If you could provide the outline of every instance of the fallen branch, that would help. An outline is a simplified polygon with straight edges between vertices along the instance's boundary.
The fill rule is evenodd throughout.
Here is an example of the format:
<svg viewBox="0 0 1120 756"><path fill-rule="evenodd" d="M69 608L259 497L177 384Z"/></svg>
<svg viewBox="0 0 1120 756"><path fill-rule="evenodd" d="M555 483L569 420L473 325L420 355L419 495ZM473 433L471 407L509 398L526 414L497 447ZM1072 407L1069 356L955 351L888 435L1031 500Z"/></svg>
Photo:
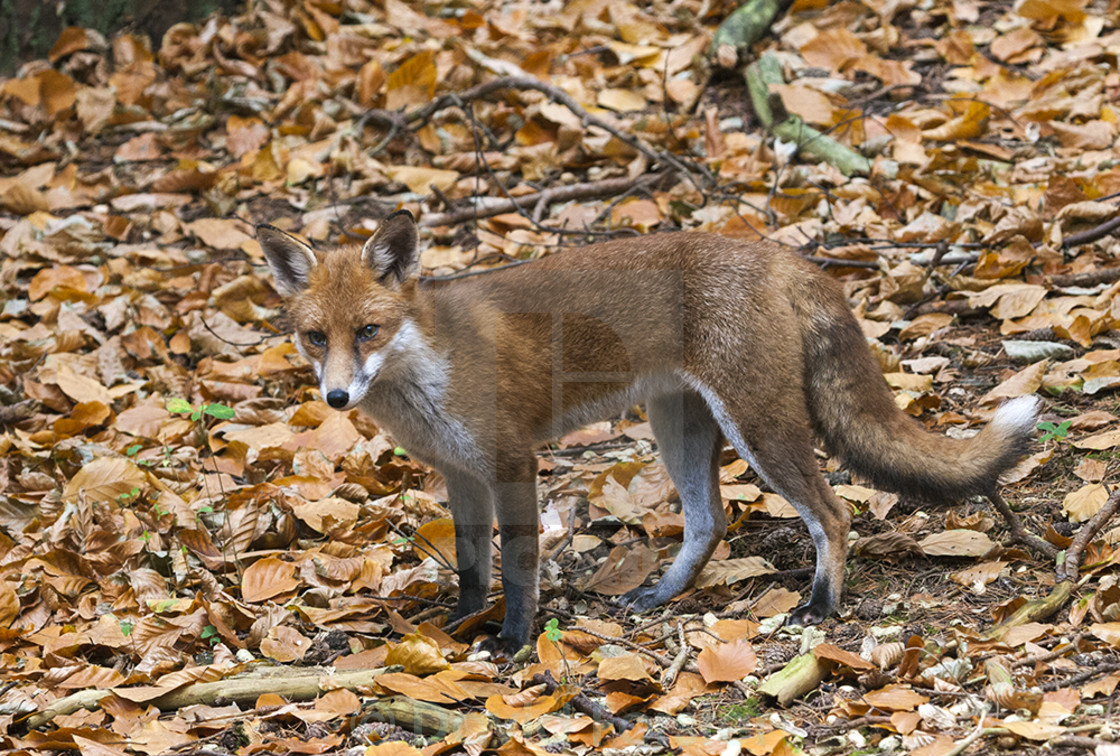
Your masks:
<svg viewBox="0 0 1120 756"><path fill-rule="evenodd" d="M1032 534L1026 530L1017 514L1010 508L998 493L993 492L988 498L999 512L1006 522L1011 533L1012 541L1042 552L1052 559L1056 559L1059 553L1057 547Z"/></svg>
<svg viewBox="0 0 1120 756"><path fill-rule="evenodd" d="M624 177L605 179L598 181L557 186L540 191L515 197L482 197L472 206L441 213L425 214L420 221L422 225L430 227L452 225L479 218L487 217L516 211L520 208L529 208L541 203L553 203L597 198L617 194L634 188L651 186L663 178L664 174L644 174L636 178Z"/></svg>
<svg viewBox="0 0 1120 756"><path fill-rule="evenodd" d="M1058 579L1074 582L1078 581L1081 556L1085 549L1102 529L1120 507L1120 490L1112 492L1107 501L1097 513L1079 529L1066 553L1065 559L1058 567Z"/></svg>
<svg viewBox="0 0 1120 756"><path fill-rule="evenodd" d="M684 622L678 622L677 627L679 639L679 650L669 667L665 668L662 677L661 683L664 689L669 689L675 681L680 672L688 662L690 650L684 629Z"/></svg>
<svg viewBox="0 0 1120 756"><path fill-rule="evenodd" d="M376 677L392 669L388 667L353 672L333 673L324 667L304 668L268 667L265 675L261 671L215 681L189 684L154 698L141 701L164 711L170 711L197 704L213 705L220 701L252 705L261 694L274 693L290 701L311 701L323 692L319 682L330 679L330 688L344 688L352 690L370 685ZM95 710L106 696L116 694L128 699L128 688L83 690L56 700L44 709L28 717L26 723L31 730L40 727L59 716L70 714L82 709Z"/></svg>
<svg viewBox="0 0 1120 756"><path fill-rule="evenodd" d="M1069 599L1078 580L1081 559L1083 552L1120 508L1120 490L1114 491L1101 509L1079 529L1064 558L1057 566L1057 583L1046 597L1026 602L1009 617L985 634L985 638L998 640L1010 628L1028 623L1047 619L1061 609Z"/></svg>
<svg viewBox="0 0 1120 756"><path fill-rule="evenodd" d="M1100 270L1095 270L1081 273L1051 276L1049 282L1055 287L1089 287L1107 283L1112 283L1120 279L1120 268L1107 268Z"/></svg>
<svg viewBox="0 0 1120 756"><path fill-rule="evenodd" d="M606 708L590 699L582 692L573 697L569 702L574 709L595 720L611 724L617 732L624 732L633 727L634 723L610 713ZM531 685L544 685L547 693L552 695L560 685L552 676L550 672L546 672L535 674L531 681Z"/></svg>
<svg viewBox="0 0 1120 756"><path fill-rule="evenodd" d="M713 36L708 56L719 62L718 50L723 46L730 46L740 51L748 48L768 31L777 15L790 4L790 0L748 0L744 4L730 14L723 20Z"/></svg>
<svg viewBox="0 0 1120 756"><path fill-rule="evenodd" d="M1047 682L1040 686L1044 691L1051 691L1066 688L1074 688L1088 681L1111 673L1120 670L1120 663L1114 662L1095 663L1090 669L1083 670L1069 677Z"/></svg>
<svg viewBox="0 0 1120 756"><path fill-rule="evenodd" d="M769 86L785 84L779 60L769 51L745 69L744 75L755 114L766 128L778 138L796 144L799 150L816 159L826 161L848 176L856 174L870 175L872 164L870 160L806 124L797 116L785 113L779 98L771 95Z"/></svg>
<svg viewBox="0 0 1120 756"><path fill-rule="evenodd" d="M991 728L986 731L983 727L984 720L986 716L986 708L984 713L981 714L979 721L975 729L967 736L956 743L954 748L945 754L945 756L958 756L963 753L977 741L985 735L994 731Z"/></svg>
<svg viewBox="0 0 1120 756"><path fill-rule="evenodd" d="M399 695L365 701L362 706L365 718L398 726L405 730L431 738L441 739L460 728L464 719L463 715L436 705Z"/></svg>
<svg viewBox="0 0 1120 756"><path fill-rule="evenodd" d="M811 652L795 657L776 672L767 677L757 688L758 693L776 698L779 705L786 707L795 699L811 690L815 689L827 678L831 668L831 664L820 659Z"/></svg>
<svg viewBox="0 0 1120 756"><path fill-rule="evenodd" d="M489 81L461 92L444 94L426 105L402 115L405 123L426 123L435 113L448 107L459 106L501 90L525 90L541 92L550 100L565 106L579 118L584 127L592 126L603 130L649 159L666 165L690 177L694 174L702 175L709 184L714 183L711 177L702 166L687 163L671 153L652 148L636 137L611 124L605 120L588 112L571 96L557 87L534 78L521 76L506 76ZM374 111L380 115L369 117L393 124L393 115L382 116L383 111Z"/></svg>
<svg viewBox="0 0 1120 756"><path fill-rule="evenodd" d="M1100 224L1094 228L1064 237L1061 246L1062 249L1068 249L1072 247L1092 242L1114 234L1118 230L1120 230L1120 215Z"/></svg>

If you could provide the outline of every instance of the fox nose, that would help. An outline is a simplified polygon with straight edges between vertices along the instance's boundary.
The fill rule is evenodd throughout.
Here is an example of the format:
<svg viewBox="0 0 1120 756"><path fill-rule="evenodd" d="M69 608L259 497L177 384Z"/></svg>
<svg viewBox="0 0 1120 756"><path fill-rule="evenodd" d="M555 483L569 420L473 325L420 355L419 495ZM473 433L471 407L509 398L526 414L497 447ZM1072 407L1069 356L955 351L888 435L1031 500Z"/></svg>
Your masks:
<svg viewBox="0 0 1120 756"><path fill-rule="evenodd" d="M339 409L345 407L349 400L349 396L347 390L337 389L332 389L327 394L327 402L332 408Z"/></svg>

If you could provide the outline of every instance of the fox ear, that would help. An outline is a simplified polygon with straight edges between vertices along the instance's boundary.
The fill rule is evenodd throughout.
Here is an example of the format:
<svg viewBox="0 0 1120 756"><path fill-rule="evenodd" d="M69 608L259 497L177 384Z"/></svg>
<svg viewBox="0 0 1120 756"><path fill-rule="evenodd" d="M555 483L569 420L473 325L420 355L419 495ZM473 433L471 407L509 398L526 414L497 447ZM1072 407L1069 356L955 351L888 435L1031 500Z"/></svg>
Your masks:
<svg viewBox="0 0 1120 756"><path fill-rule="evenodd" d="M419 257L417 249L418 239L414 218L409 210L398 210L387 217L365 244L362 251L362 259L382 281L403 282L417 273L419 266Z"/></svg>
<svg viewBox="0 0 1120 756"><path fill-rule="evenodd" d="M313 250L295 237L271 225L263 224L257 226L257 239L273 273L278 292L285 296L297 293L307 288L310 275L317 263Z"/></svg>

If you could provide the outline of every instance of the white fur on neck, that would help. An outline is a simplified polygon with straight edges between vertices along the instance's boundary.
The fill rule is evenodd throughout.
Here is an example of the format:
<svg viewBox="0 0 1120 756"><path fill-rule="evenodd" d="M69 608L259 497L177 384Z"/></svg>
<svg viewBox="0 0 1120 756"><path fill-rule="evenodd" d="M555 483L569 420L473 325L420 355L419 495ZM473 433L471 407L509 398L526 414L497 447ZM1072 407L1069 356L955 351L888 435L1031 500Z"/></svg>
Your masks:
<svg viewBox="0 0 1120 756"><path fill-rule="evenodd" d="M457 467L469 466L478 453L473 437L460 419L449 414L445 403L451 374L447 358L436 351L413 321L405 320L387 346L366 360L368 365L377 359L376 372L362 389L361 408L374 419L386 425L397 441L426 461L450 463Z"/></svg>

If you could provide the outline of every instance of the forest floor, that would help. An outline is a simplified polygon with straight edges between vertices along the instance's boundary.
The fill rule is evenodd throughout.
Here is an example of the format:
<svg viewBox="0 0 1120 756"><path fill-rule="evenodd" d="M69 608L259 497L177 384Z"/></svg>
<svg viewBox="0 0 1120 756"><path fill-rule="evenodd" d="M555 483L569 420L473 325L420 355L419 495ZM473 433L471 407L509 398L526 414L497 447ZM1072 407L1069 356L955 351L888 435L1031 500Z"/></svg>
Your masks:
<svg viewBox="0 0 1120 756"><path fill-rule="evenodd" d="M261 0L239 15L174 27L157 47L138 35L66 30L48 57L0 84L0 747L11 753L417 753L682 753L711 756L905 751L926 756L992 751L1116 754L1113 702L1120 679L1120 603L1111 492L1120 437L1115 389L1120 383L1120 245L1114 237L1120 193L1120 13L1115 2L1072 0L792 3L747 46L714 34L737 7L726 0L411 3L400 0ZM719 477L731 529L696 587L663 609L636 616L619 610L615 597L658 576L681 543L680 507L640 408L572 434L541 452L542 597L532 656L513 663L483 650L503 605L446 633L443 627L457 597L446 486L367 417L328 409L294 346L252 227L266 221L320 244L362 240L399 207L418 217L425 276L448 277L514 264L600 239L684 229L786 244L839 279L900 407L938 434L968 437L1008 398L1037 394L1044 402L1037 441L1001 491L1034 542L983 501L927 503L872 489L821 452L821 470L854 513L846 587L839 615L806 630L781 623L807 594L815 550L794 510L727 448ZM1080 571L1062 566L1067 550L1080 554Z"/></svg>

